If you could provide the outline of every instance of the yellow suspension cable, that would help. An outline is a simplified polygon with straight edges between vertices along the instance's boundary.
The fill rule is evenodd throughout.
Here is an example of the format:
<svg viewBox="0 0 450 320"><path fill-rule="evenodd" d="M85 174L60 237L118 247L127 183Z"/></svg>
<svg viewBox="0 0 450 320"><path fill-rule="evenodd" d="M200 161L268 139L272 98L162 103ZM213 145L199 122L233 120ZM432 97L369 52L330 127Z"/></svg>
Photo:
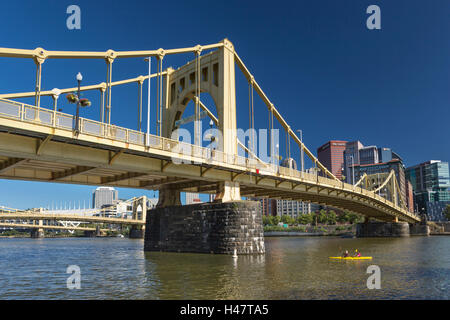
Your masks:
<svg viewBox="0 0 450 320"><path fill-rule="evenodd" d="M160 59L158 57L157 62L157 81L156 106L156 131L157 135L160 135L159 128L159 87L160 83L158 77L159 77L159 73L160 67L159 68L160 63Z"/></svg>
<svg viewBox="0 0 450 320"><path fill-rule="evenodd" d="M160 102L159 109L159 131L161 137L162 135L162 101L163 83L163 78L162 80L163 74L162 75L163 65L163 60L164 56L161 56L160 63L160 73L159 77L160 83L159 90L160 88L160 93L159 102Z"/></svg>

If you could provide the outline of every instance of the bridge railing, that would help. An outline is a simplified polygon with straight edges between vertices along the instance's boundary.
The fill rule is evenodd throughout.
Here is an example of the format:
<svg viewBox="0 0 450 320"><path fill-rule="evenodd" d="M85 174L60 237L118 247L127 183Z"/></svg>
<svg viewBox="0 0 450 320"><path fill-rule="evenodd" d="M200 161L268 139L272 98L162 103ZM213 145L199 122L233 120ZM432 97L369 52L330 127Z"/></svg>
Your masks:
<svg viewBox="0 0 450 320"><path fill-rule="evenodd" d="M210 161L243 167L247 170L252 169L265 170L272 173L297 178L324 185L328 185L369 196L385 203L391 202L386 199L381 197L375 193L346 183L309 173L267 163L263 163L254 159L244 157L237 155L232 155L216 150L154 135L148 135L142 132L83 118L79 118L79 129L81 133L93 136L101 137L141 146L146 146L152 148L180 154L181 157L188 155L201 161ZM0 117L8 118L41 125L69 130L75 129L75 116L60 112L5 99L0 99ZM415 216L413 213L410 213L392 203L392 206L408 215Z"/></svg>
<svg viewBox="0 0 450 320"><path fill-rule="evenodd" d="M142 132L126 128L79 117L79 131L84 134L106 138L142 146L148 146L152 148L180 154L181 157L187 155L200 160L208 160L255 169L275 170L272 166L256 161L252 161L248 158L236 155L232 155L216 150L179 141L149 134L146 140L147 134ZM38 108L34 106L5 99L0 99L0 116L4 117L32 123L37 123L41 125L69 130L74 130L75 126L75 116L57 111L54 111L43 108Z"/></svg>

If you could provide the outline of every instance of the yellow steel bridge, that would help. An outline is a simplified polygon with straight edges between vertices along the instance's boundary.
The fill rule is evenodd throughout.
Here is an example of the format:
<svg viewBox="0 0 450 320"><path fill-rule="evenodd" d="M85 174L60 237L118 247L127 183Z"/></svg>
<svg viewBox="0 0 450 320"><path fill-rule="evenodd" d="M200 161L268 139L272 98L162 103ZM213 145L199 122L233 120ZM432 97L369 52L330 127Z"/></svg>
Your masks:
<svg viewBox="0 0 450 320"><path fill-rule="evenodd" d="M301 141L262 89L238 55L232 43L226 39L216 44L169 50L84 52L74 51L48 51L41 48L31 50L0 48L0 57L33 59L36 65L36 89L30 92L0 94L0 178L92 185L99 185L160 190L159 206L179 204L179 191L214 193L217 201L234 201L251 196L309 201L359 213L365 216L387 221L405 221L411 223L420 221L419 217L407 209L394 174L389 174L381 185L373 186L365 175L355 186L339 180L325 168ZM249 84L249 128L254 130L253 92L257 93L267 107L273 128L274 118L278 121L288 137L289 151L291 140L309 157L319 173L313 174L264 162L254 152L254 136L247 145L238 140L236 121L235 66L243 73ZM97 89L101 96L101 121L96 121L56 111L59 94L74 92L76 88L44 91L41 84L44 62L51 59L97 59L105 61L107 68L106 83L80 87L81 91ZM112 87L128 83L137 83L140 89L139 108L142 109L142 84L152 79L157 81L157 134L111 125L112 99ZM187 104L192 100L195 104L195 119L199 121L201 111L206 112L221 133L217 140L218 150L202 147L199 143L197 125L194 132L194 144L181 143L174 132ZM157 73L112 82L112 63L123 58L149 57L157 60L158 68ZM192 61L177 69L163 68L164 57L171 54L195 53ZM215 101L217 113L212 112L201 99L202 92L207 92ZM41 96L52 96L55 104L47 108L40 103ZM25 104L15 99L34 96L34 105ZM246 157L237 155L239 147L245 151ZM380 189L384 190L384 197L379 194Z"/></svg>

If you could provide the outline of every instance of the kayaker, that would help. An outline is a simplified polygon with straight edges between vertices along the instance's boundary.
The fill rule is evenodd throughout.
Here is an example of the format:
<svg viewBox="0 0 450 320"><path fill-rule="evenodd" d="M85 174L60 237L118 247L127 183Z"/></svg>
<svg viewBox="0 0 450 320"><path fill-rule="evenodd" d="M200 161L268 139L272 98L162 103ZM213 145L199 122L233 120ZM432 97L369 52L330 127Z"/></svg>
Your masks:
<svg viewBox="0 0 450 320"><path fill-rule="evenodd" d="M361 257L361 255L359 251L358 250L357 248L355 251L354 257Z"/></svg>
<svg viewBox="0 0 450 320"><path fill-rule="evenodd" d="M343 254L343 257L349 257L349 254L347 249Z"/></svg>

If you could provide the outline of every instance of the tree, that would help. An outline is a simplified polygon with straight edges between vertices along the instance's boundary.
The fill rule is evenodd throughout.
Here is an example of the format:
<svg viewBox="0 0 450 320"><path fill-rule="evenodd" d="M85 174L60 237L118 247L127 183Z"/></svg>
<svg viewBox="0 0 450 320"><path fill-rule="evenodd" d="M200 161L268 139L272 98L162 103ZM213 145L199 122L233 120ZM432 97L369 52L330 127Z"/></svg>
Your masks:
<svg viewBox="0 0 450 320"><path fill-rule="evenodd" d="M289 224L289 219L291 218L287 215L282 215L281 218L281 222L285 224Z"/></svg>
<svg viewBox="0 0 450 320"><path fill-rule="evenodd" d="M354 224L355 223L361 222L363 221L363 217L361 215L354 213L350 213L349 215L349 219L350 223Z"/></svg>
<svg viewBox="0 0 450 320"><path fill-rule="evenodd" d="M332 225L336 224L337 218L337 217L336 213L332 210L328 212L327 219L327 223L331 225Z"/></svg>
<svg viewBox="0 0 450 320"><path fill-rule="evenodd" d="M280 221L280 217L278 216L271 216L270 219L271 223L269 224L274 225L278 225L278 224Z"/></svg>
<svg viewBox="0 0 450 320"><path fill-rule="evenodd" d="M264 216L262 217L263 225L268 225L272 224L269 222L271 222L270 217L266 216Z"/></svg>
<svg viewBox="0 0 450 320"><path fill-rule="evenodd" d="M447 205L446 208L445 207L443 214L444 212L444 215L449 222L450 220L450 205Z"/></svg>
<svg viewBox="0 0 450 320"><path fill-rule="evenodd" d="M323 209L321 210L320 210L318 218L318 222L323 224L327 223L327 212Z"/></svg>
<svg viewBox="0 0 450 320"><path fill-rule="evenodd" d="M298 223L304 225L310 224L312 223L314 219L314 214L312 213L308 213L310 214L303 214L298 217L297 220Z"/></svg>
<svg viewBox="0 0 450 320"><path fill-rule="evenodd" d="M283 215L281 218L281 222L285 223L283 224L293 225L295 223L295 219L288 215Z"/></svg>
<svg viewBox="0 0 450 320"><path fill-rule="evenodd" d="M342 222L340 223L345 223L349 221L350 219L350 215L348 211L345 211L345 212L341 214L337 217L337 221Z"/></svg>

